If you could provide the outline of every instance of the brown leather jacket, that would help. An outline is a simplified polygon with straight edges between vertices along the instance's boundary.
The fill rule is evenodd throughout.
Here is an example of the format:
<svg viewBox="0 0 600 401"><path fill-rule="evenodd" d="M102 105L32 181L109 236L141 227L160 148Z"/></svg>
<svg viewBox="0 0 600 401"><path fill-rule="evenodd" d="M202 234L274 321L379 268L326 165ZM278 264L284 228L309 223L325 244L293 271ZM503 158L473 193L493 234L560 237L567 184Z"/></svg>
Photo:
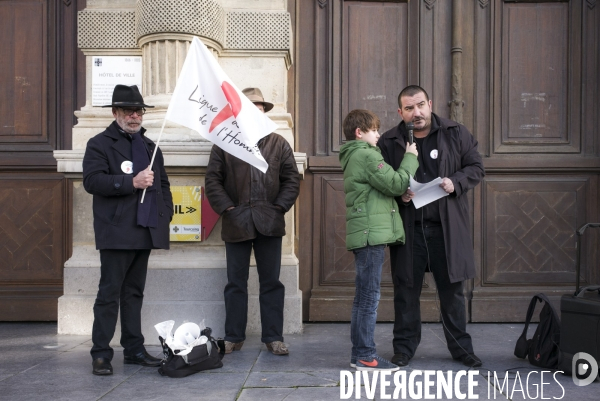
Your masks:
<svg viewBox="0 0 600 401"><path fill-rule="evenodd" d="M239 242L255 238L258 232L267 236L285 236L284 214L292 207L299 193L299 176L292 149L286 140L278 134L272 133L260 140L258 146L269 166L267 172L263 173L251 165L224 151L215 144L212 148L205 180L206 195L213 210L223 217L221 237L224 242ZM230 207L235 207L229 211L225 211Z"/></svg>

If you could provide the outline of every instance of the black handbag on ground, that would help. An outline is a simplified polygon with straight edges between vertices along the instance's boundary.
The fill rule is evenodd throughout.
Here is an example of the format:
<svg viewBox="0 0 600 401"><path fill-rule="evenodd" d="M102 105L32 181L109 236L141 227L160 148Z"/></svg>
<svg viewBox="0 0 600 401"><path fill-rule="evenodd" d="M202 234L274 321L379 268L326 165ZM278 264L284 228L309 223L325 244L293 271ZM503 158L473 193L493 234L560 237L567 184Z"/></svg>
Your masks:
<svg viewBox="0 0 600 401"><path fill-rule="evenodd" d="M163 360L158 370L159 375L177 378L185 377L204 370L220 368L223 366L222 361L225 350L224 341L214 339L211 335L212 331L209 327L200 332L210 340L207 343L195 346L189 354L185 355L178 355L173 352L162 337L158 336L163 349Z"/></svg>
<svg viewBox="0 0 600 401"><path fill-rule="evenodd" d="M513 355L523 359L527 357L532 365L544 368L556 369L558 365L560 350L559 351L560 337L560 320L549 300L544 294L541 293L533 296L527 312L525 326L522 334L517 341ZM532 339L526 339L529 324L533 315L535 307L538 301L545 303L540 313L540 321Z"/></svg>

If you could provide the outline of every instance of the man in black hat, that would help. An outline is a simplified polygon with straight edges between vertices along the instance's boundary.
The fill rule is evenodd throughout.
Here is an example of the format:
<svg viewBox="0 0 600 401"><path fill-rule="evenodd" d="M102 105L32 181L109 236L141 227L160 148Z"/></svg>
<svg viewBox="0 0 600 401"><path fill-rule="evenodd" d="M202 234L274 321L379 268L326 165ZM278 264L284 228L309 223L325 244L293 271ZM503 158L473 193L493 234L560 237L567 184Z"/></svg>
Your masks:
<svg viewBox="0 0 600 401"><path fill-rule="evenodd" d="M117 85L113 91L112 104L102 107L111 107L115 121L104 131L88 141L83 161L83 182L85 190L93 195L93 208L96 248L100 251L101 273L98 293L94 306L94 320L92 332L93 375L109 375L113 372L111 363L113 351L109 344L114 335L119 309L121 316L121 344L123 348L125 363L146 366L160 366L160 360L149 355L144 348L144 338L141 331L141 311L149 256L152 249L169 249L169 225L173 212L172 196L161 150L157 149L154 163L151 170L149 166L155 146L154 142L144 136L145 129L141 126L146 107L153 107L145 104L137 86ZM140 203L143 191L146 190L144 201Z"/></svg>
<svg viewBox="0 0 600 401"><path fill-rule="evenodd" d="M228 282L224 290L226 312L225 333L225 354L241 349L244 342L248 311L248 297L247 286L251 251L254 250L259 279L260 291L259 299L262 330L261 340L274 355L287 355L289 351L283 340L284 304L285 288L279 279L281 264L282 238L285 234L284 214L292 207L299 193L299 177L292 149L285 138L275 133L271 133L259 141L257 145L269 166L265 173L214 145L212 149L205 179L206 194L212 208L223 217L221 237L226 246L227 274ZM242 91L260 111L267 112L273 108L273 104L265 101L259 88L247 88Z"/></svg>

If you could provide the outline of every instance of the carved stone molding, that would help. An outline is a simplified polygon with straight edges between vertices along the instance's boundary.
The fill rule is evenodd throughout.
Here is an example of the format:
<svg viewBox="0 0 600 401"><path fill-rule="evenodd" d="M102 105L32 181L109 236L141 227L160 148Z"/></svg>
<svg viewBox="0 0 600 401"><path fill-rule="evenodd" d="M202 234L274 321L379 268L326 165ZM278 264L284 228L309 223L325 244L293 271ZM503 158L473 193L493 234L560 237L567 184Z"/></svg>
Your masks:
<svg viewBox="0 0 600 401"><path fill-rule="evenodd" d="M489 3L489 0L479 0L480 7L482 8L482 9L487 7Z"/></svg>
<svg viewBox="0 0 600 401"><path fill-rule="evenodd" d="M588 7L591 9L593 9L595 7L597 0L587 0Z"/></svg>
<svg viewBox="0 0 600 401"><path fill-rule="evenodd" d="M286 62L291 62L292 32L290 14L284 11L226 11L213 0L138 0L137 10L83 10L78 13L78 47L84 50L85 55L91 52L123 49L139 52L142 47L157 35L178 35L199 36L205 44L210 43L219 54L223 50L237 51L244 50L256 50L286 53Z"/></svg>
<svg viewBox="0 0 600 401"><path fill-rule="evenodd" d="M431 10L433 7L436 1L437 0L424 0L426 6L428 10Z"/></svg>
<svg viewBox="0 0 600 401"><path fill-rule="evenodd" d="M265 50L278 49L285 49L291 47L291 24L288 12L277 12L233 11L227 13L227 30L226 49L261 49Z"/></svg>
<svg viewBox="0 0 600 401"><path fill-rule="evenodd" d="M136 38L137 42L145 35L167 32L191 34L211 39L223 45L225 38L225 12L219 3L213 0L138 0L136 7Z"/></svg>
<svg viewBox="0 0 600 401"><path fill-rule="evenodd" d="M327 0L318 0L318 4L320 8L324 8L327 4Z"/></svg>
<svg viewBox="0 0 600 401"><path fill-rule="evenodd" d="M84 49L92 48L113 49L138 49L135 38L135 12L131 11L119 11L105 10L101 11L85 10L78 12L78 47Z"/></svg>

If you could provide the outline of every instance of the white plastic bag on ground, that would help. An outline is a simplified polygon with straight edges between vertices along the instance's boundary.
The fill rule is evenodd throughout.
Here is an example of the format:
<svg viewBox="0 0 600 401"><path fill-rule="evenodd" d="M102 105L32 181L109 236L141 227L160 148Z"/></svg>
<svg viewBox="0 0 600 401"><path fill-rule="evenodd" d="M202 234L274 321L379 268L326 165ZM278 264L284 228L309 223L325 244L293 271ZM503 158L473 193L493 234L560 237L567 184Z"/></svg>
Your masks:
<svg viewBox="0 0 600 401"><path fill-rule="evenodd" d="M174 321L170 320L159 323L154 326L160 337L164 338L166 343L173 352L174 354L183 356L188 354L195 346L207 343L208 352L210 353L210 349L212 346L207 337L199 334L206 328L203 318L199 325L191 322L184 323L177 328L173 334Z"/></svg>

